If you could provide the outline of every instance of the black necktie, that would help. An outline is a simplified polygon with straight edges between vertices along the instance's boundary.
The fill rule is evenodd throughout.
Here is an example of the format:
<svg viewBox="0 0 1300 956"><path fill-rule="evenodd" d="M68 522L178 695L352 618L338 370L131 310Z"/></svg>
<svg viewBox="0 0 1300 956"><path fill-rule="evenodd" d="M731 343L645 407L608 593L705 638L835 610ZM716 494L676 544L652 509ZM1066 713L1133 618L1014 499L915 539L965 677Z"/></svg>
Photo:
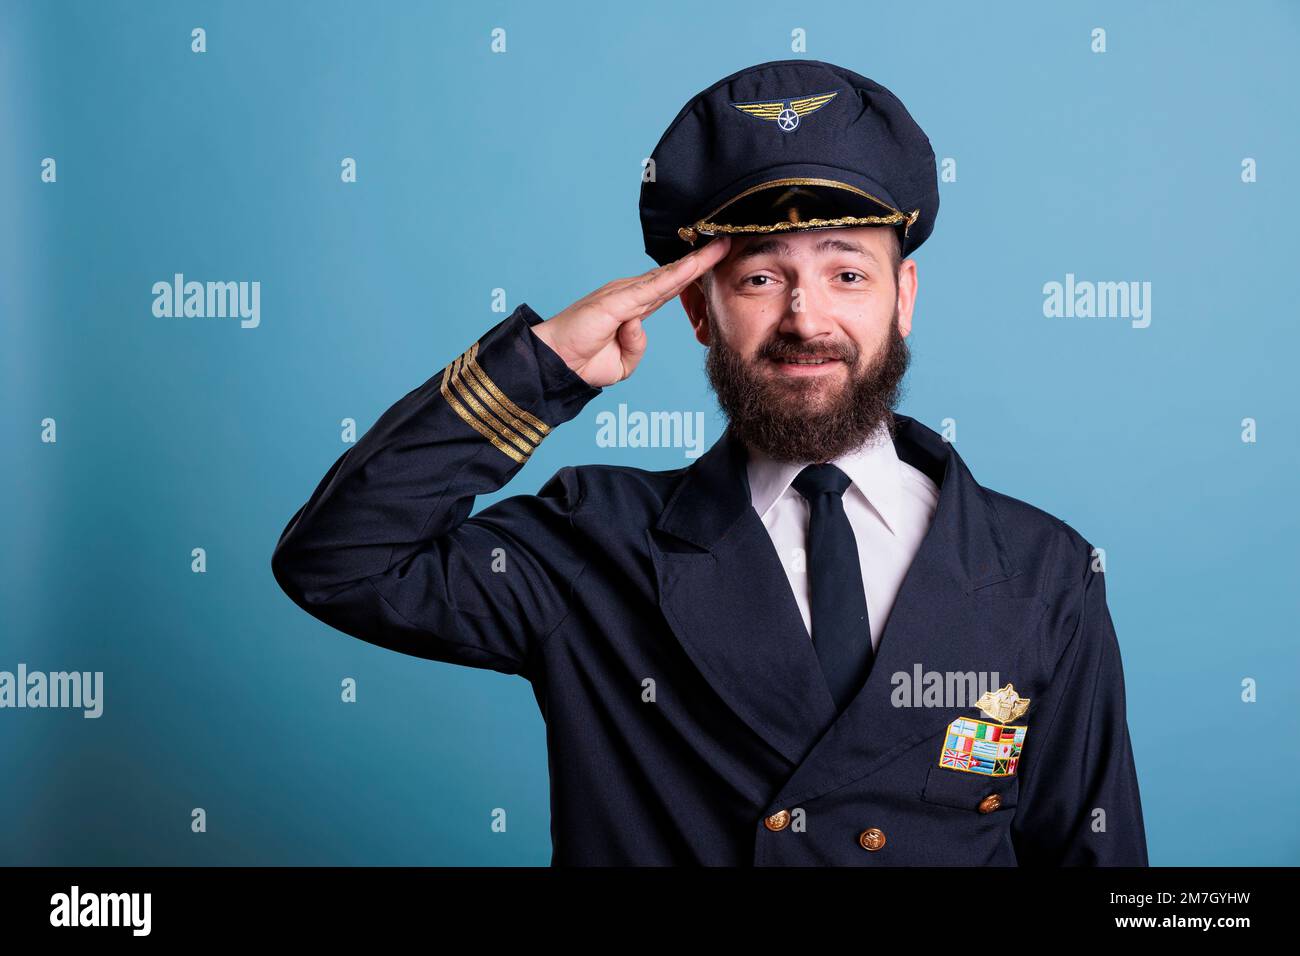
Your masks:
<svg viewBox="0 0 1300 956"><path fill-rule="evenodd" d="M841 712L864 683L874 658L867 606L855 537L843 506L842 495L852 481L839 467L826 463L806 466L793 481L794 488L808 501L810 508L807 549L807 570L810 575L812 641L837 707Z"/></svg>

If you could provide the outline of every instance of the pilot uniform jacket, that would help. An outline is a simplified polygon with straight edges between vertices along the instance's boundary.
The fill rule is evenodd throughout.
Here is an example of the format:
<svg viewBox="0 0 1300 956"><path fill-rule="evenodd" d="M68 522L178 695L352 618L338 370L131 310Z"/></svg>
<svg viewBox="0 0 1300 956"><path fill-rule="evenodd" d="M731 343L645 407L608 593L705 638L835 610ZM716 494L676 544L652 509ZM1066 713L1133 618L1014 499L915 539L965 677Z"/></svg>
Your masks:
<svg viewBox="0 0 1300 956"><path fill-rule="evenodd" d="M866 684L838 714L780 559L750 500L743 445L730 428L690 466L661 472L614 465L563 466L535 493L509 496L469 517L476 497L505 487L539 442L598 394L530 330L542 318L522 304L438 373L396 402L331 468L285 527L270 563L277 583L306 612L346 634L409 655L523 676L530 682L546 726L550 774L552 865L1147 865L1138 785L1127 727L1120 653L1089 543L1063 522L1023 502L980 487L950 443L910 417L895 415L898 457L929 475L940 490L933 521L903 581ZM899 701L900 674L997 674L1030 704L1013 725L1026 728L1012 772L996 776L940 764L953 721L995 726L972 700Z"/></svg>

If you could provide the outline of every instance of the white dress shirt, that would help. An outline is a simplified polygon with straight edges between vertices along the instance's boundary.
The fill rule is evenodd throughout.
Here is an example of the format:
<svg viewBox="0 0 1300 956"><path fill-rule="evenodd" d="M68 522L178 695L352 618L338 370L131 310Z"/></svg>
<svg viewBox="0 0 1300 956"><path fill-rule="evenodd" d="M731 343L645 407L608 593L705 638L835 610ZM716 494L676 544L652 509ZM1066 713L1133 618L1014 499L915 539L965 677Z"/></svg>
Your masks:
<svg viewBox="0 0 1300 956"><path fill-rule="evenodd" d="M856 540L868 608L873 648L877 648L904 577L929 527L938 501L938 487L923 473L900 459L883 425L859 449L831 461L853 480L842 496L844 507ZM788 577L811 640L809 575L806 570L806 540L810 511L808 503L791 484L806 464L778 462L750 445L747 468L752 504L768 531Z"/></svg>

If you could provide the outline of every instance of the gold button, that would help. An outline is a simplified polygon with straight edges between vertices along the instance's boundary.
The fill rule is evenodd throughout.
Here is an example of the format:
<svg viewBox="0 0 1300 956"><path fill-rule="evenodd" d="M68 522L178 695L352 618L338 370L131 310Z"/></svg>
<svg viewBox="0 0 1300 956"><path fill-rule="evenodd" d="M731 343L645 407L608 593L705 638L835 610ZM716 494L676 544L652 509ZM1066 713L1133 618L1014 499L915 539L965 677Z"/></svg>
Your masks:
<svg viewBox="0 0 1300 956"><path fill-rule="evenodd" d="M981 801L978 807L979 812L984 813L992 812L1000 808L1001 804L1001 800L999 794L990 794Z"/></svg>
<svg viewBox="0 0 1300 956"><path fill-rule="evenodd" d="M880 829L874 828L869 828L861 833L859 837L859 842L862 847L870 851L877 851L886 844L886 838L884 834Z"/></svg>
<svg viewBox="0 0 1300 956"><path fill-rule="evenodd" d="M791 817L789 811L783 809L767 817L764 821L765 826L772 831L781 831L789 825Z"/></svg>

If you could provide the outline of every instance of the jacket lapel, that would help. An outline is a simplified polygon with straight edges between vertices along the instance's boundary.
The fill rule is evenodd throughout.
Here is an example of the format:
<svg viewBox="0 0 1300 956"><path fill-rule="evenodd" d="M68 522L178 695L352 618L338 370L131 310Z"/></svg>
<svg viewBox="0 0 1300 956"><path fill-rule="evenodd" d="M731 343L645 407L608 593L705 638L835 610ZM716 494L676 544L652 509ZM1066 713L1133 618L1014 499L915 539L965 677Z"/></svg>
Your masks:
<svg viewBox="0 0 1300 956"><path fill-rule="evenodd" d="M895 445L900 458L927 474L940 487L935 515L901 587L880 642L868 680L775 796L774 807L794 806L870 774L919 741L938 732L956 716L979 716L973 708L894 706L895 675L906 674L912 681L921 672L998 674L1004 682L1017 676L1010 673L1020 644L1047 607L1039 597L1008 596L986 587L1017 577L1019 570L1011 564L997 512L950 443L911 418L897 415Z"/></svg>
<svg viewBox="0 0 1300 956"><path fill-rule="evenodd" d="M715 444L688 469L653 529L647 530L648 549L656 568L660 608L687 655L718 694L739 717L792 764L798 764L835 719L835 706L781 562L768 532L751 505L744 446L729 426Z"/></svg>
<svg viewBox="0 0 1300 956"><path fill-rule="evenodd" d="M933 521L904 579L881 640L868 682L838 716L785 572L769 534L750 503L745 448L730 427L684 475L646 539L656 569L660 609L688 656L731 710L796 767L773 801L774 809L796 805L871 773L960 714L974 714L972 709L897 707L891 702L894 674L925 672L998 673L1005 678L1019 644L1045 606L1039 598L1003 596L983 589L1020 574L1011 564L996 511L949 442L908 416L895 415L895 447L900 458L930 476L940 490Z"/></svg>

